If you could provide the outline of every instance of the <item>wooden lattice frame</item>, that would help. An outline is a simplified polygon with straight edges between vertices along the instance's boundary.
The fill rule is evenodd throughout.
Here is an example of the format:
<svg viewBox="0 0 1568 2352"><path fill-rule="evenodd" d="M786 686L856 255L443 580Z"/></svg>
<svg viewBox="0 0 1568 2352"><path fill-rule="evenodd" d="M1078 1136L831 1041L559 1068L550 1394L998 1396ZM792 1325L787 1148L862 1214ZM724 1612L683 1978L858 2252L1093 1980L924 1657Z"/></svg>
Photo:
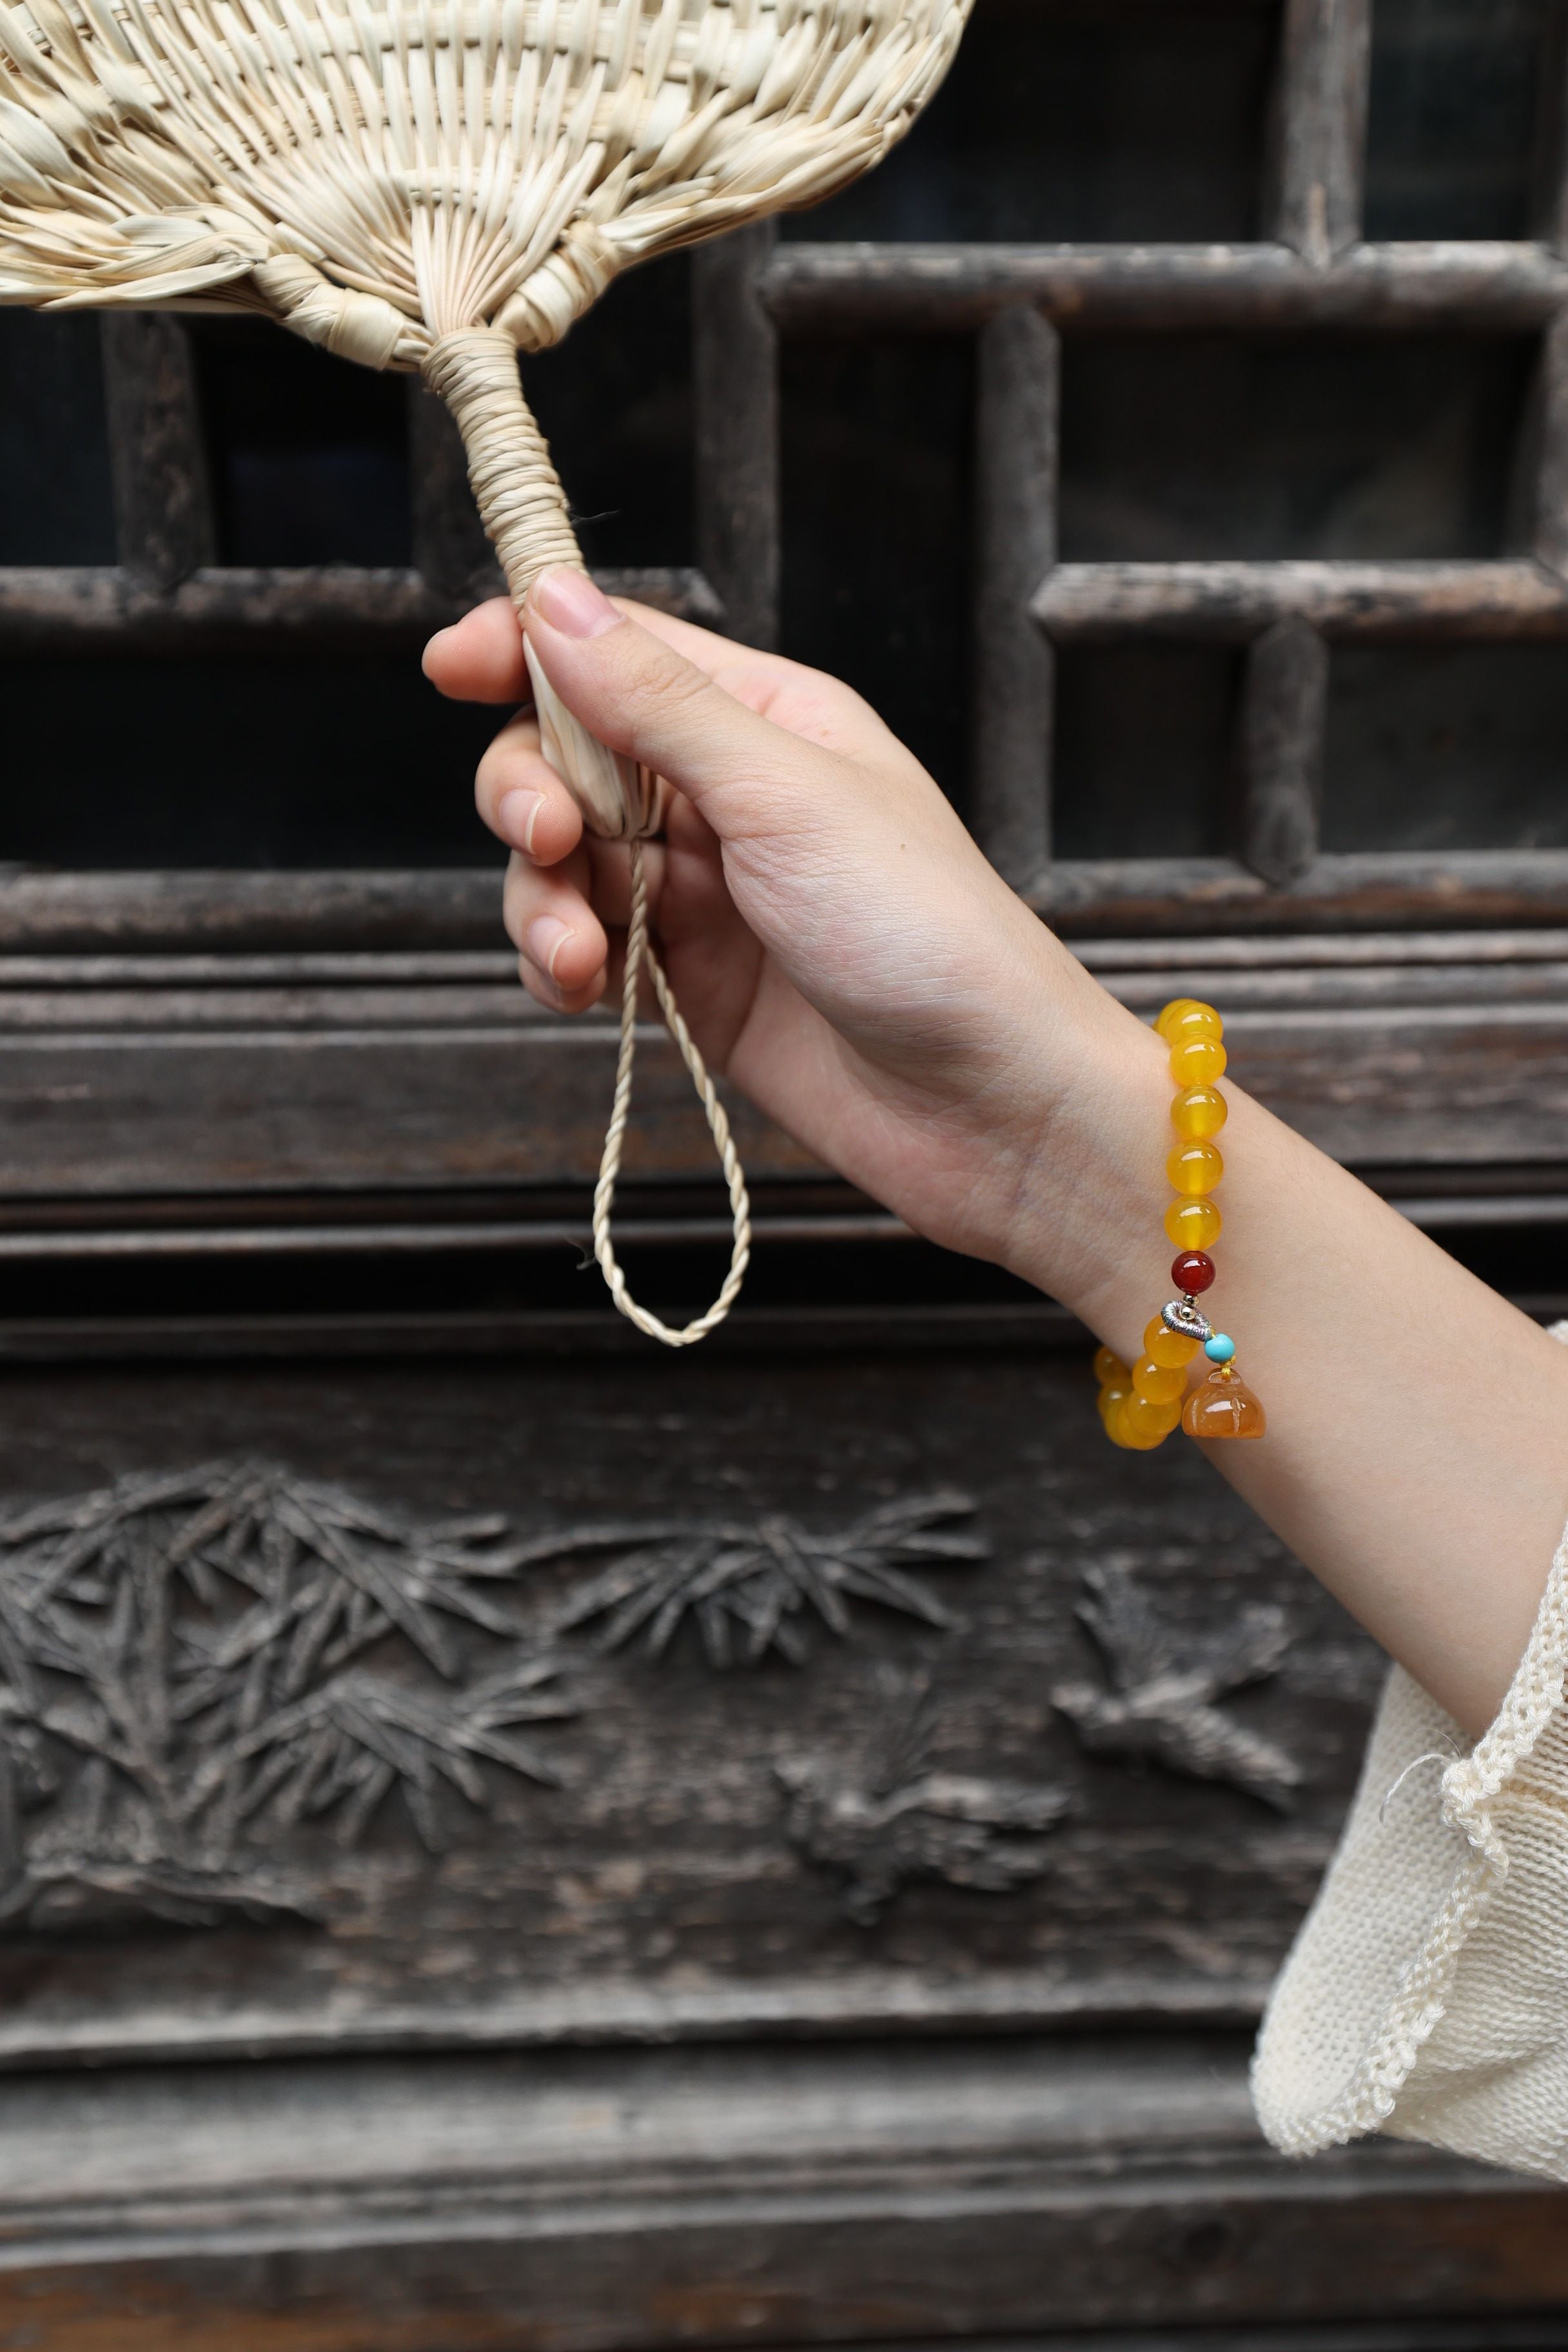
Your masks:
<svg viewBox="0 0 1568 2352"><path fill-rule="evenodd" d="M1329 646L1339 641L1568 637L1568 84L1559 39L1544 67L1535 236L1531 241L1368 245L1360 238L1371 0L1287 0L1270 128L1270 241L1226 246L776 243L765 226L696 252L697 565L607 575L607 583L766 645L776 635L780 552L777 341L788 332L973 334L978 340L973 808L981 840L1004 872L1054 923L1081 933L1562 921L1568 916L1568 851L1322 856L1317 841ZM1059 319L1153 334L1184 328L1539 332L1531 552L1484 562L1059 563L1056 559ZM121 562L113 567L0 569L0 648L199 650L220 644L413 638L499 582L473 516L457 438L429 395L411 390L415 564L408 570L218 568L189 344L174 318L120 316L102 326ZM1054 860L1050 853L1050 763L1054 646L1153 637L1227 644L1242 648L1241 823L1233 859ZM416 889L423 929L468 936L489 893L449 877Z"/></svg>
<svg viewBox="0 0 1568 2352"><path fill-rule="evenodd" d="M1568 852L1323 855L1319 850L1320 780L1331 643L1381 639L1531 638L1568 636L1568 211L1561 26L1544 64L1534 238L1530 241L1367 245L1360 236L1372 0L1287 0L1270 122L1267 242L1225 246L784 246L761 281L772 319L783 329L971 331L979 337L973 798L980 837L1001 869L1054 923L1079 933L1560 920L1568 906ZM1533 412L1535 466L1530 553L1496 562L1059 563L1057 560L1058 320L1076 324L1135 330L1539 331L1542 350ZM1156 638L1228 644L1245 649L1238 744L1242 814L1234 858L1065 861L1051 858L1049 770L1055 645Z"/></svg>

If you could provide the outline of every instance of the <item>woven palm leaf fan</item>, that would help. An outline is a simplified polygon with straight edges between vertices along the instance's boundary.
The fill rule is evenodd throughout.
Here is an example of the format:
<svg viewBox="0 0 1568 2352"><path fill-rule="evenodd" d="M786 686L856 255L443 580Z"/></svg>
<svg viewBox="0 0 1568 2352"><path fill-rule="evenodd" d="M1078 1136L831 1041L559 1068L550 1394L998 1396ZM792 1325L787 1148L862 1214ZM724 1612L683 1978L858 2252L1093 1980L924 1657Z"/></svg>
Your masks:
<svg viewBox="0 0 1568 2352"><path fill-rule="evenodd" d="M583 565L560 485L521 390L516 353L553 345L622 269L664 250L829 194L882 158L940 81L956 47L970 0L0 0L0 301L52 309L112 306L258 310L329 351L375 368L419 369L457 415L479 507L518 607L547 565ZM597 835L631 843L632 898L616 1096L593 1213L595 1250L617 1306L646 1332L674 1346L701 1339L729 1311L749 1257L749 1206L725 1116L647 940L640 842L658 822L658 783L595 742L560 704L530 657L543 746ZM639 969L644 963L705 1108L729 1183L736 1239L729 1276L709 1313L674 1330L632 1301L610 1243L610 1217L630 1098Z"/></svg>

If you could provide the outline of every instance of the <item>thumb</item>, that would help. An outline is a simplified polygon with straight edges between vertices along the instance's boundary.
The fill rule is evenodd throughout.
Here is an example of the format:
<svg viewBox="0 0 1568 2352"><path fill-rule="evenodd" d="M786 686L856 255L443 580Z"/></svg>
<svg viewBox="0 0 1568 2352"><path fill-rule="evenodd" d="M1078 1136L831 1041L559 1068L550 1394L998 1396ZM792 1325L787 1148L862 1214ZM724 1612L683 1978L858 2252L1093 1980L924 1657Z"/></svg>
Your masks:
<svg viewBox="0 0 1568 2352"><path fill-rule="evenodd" d="M642 762L697 804L721 838L735 840L759 831L776 832L789 809L803 816L806 806L833 791L839 763L834 754L787 731L729 695L704 670L619 611L585 573L559 566L542 574L529 595L522 620L531 648L568 709L603 743Z"/></svg>

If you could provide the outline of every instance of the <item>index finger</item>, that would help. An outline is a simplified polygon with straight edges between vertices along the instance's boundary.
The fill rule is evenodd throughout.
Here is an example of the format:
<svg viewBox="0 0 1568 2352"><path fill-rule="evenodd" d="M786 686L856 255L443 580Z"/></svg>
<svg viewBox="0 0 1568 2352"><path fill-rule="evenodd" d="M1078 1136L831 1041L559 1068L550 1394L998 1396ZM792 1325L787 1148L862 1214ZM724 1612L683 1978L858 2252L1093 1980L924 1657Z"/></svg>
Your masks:
<svg viewBox="0 0 1568 2352"><path fill-rule="evenodd" d="M426 677L447 697L479 702L516 702L530 699L531 688L522 653L521 628L509 597L498 596L474 607L457 623L436 633L426 646L424 667ZM620 597L612 600L618 609L668 643L710 676L732 667L741 679L755 677L758 692L803 673L799 666L779 656L749 649L709 629L635 600ZM731 684L737 699L752 699Z"/></svg>
<svg viewBox="0 0 1568 2352"><path fill-rule="evenodd" d="M532 688L526 671L521 629L510 600L502 595L476 606L455 624L437 631L426 644L422 661L425 677L447 698L479 703L531 703Z"/></svg>
<svg viewBox="0 0 1568 2352"><path fill-rule="evenodd" d="M777 655L746 647L699 624L629 598L616 597L615 606L722 687L732 698L799 737L852 755L889 748L884 723L861 698L839 681ZM424 673L445 697L480 703L525 703L532 700L520 625L509 598L498 597L482 604L431 638L424 652Z"/></svg>

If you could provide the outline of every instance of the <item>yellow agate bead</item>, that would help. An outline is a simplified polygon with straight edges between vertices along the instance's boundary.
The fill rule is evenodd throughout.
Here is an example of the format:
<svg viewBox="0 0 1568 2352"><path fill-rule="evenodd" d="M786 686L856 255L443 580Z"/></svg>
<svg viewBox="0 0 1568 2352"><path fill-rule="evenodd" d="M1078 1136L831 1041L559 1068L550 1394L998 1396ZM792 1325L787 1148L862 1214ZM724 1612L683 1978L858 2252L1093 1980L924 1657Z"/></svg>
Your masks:
<svg viewBox="0 0 1568 2352"><path fill-rule="evenodd" d="M1093 1361L1093 1370L1096 1380L1102 1387L1116 1381L1126 1382L1130 1377L1130 1368L1110 1348L1102 1346L1097 1350Z"/></svg>
<svg viewBox="0 0 1568 2352"><path fill-rule="evenodd" d="M1154 1405L1163 1406L1174 1403L1184 1396L1186 1385L1185 1375L1181 1368L1163 1365L1144 1355L1133 1368L1131 1378L1133 1391L1138 1398Z"/></svg>
<svg viewBox="0 0 1568 2352"><path fill-rule="evenodd" d="M1165 1442L1165 1437L1171 1433L1163 1431L1151 1433L1134 1431L1124 1421L1114 1441L1127 1450L1144 1451L1155 1450Z"/></svg>
<svg viewBox="0 0 1568 2352"><path fill-rule="evenodd" d="M1170 1069L1173 1081L1184 1089L1208 1085L1225 1072L1227 1058L1225 1046L1215 1034L1199 1032L1180 1036L1173 1041L1170 1057Z"/></svg>
<svg viewBox="0 0 1568 2352"><path fill-rule="evenodd" d="M1175 1131L1185 1140L1205 1141L1215 1136L1225 1125L1229 1111L1225 1097L1213 1087L1197 1085L1177 1095L1172 1103L1171 1117Z"/></svg>
<svg viewBox="0 0 1568 2352"><path fill-rule="evenodd" d="M1205 1198L1178 1199L1172 1202L1165 1213L1164 1229L1169 1239L1179 1251L1204 1251L1217 1238L1223 1225L1220 1212L1212 1200Z"/></svg>
<svg viewBox="0 0 1568 2352"><path fill-rule="evenodd" d="M1145 1328L1142 1342L1144 1354L1158 1366L1180 1368L1190 1361L1200 1343L1195 1338L1171 1330L1157 1315Z"/></svg>
<svg viewBox="0 0 1568 2352"><path fill-rule="evenodd" d="M1156 1033L1163 1038L1168 1038L1171 1025L1175 1019L1197 1004L1197 1001L1187 997L1180 997L1167 1003L1157 1017L1154 1025Z"/></svg>
<svg viewBox="0 0 1568 2352"><path fill-rule="evenodd" d="M1163 1033L1167 1042L1173 1046L1194 1036L1205 1035L1219 1040L1223 1035L1223 1023L1220 1015L1213 1007L1197 1001L1190 1001L1170 1017Z"/></svg>
<svg viewBox="0 0 1568 2352"><path fill-rule="evenodd" d="M1133 1394L1119 1407L1120 1425L1127 1433L1125 1441L1137 1447L1149 1448L1159 1444L1176 1428L1181 1419L1182 1407L1179 1402L1159 1402Z"/></svg>
<svg viewBox="0 0 1568 2352"><path fill-rule="evenodd" d="M1178 1146L1169 1156L1166 1165L1167 1177L1175 1192L1190 1198L1210 1193L1224 1175L1223 1156L1212 1143L1194 1142Z"/></svg>

